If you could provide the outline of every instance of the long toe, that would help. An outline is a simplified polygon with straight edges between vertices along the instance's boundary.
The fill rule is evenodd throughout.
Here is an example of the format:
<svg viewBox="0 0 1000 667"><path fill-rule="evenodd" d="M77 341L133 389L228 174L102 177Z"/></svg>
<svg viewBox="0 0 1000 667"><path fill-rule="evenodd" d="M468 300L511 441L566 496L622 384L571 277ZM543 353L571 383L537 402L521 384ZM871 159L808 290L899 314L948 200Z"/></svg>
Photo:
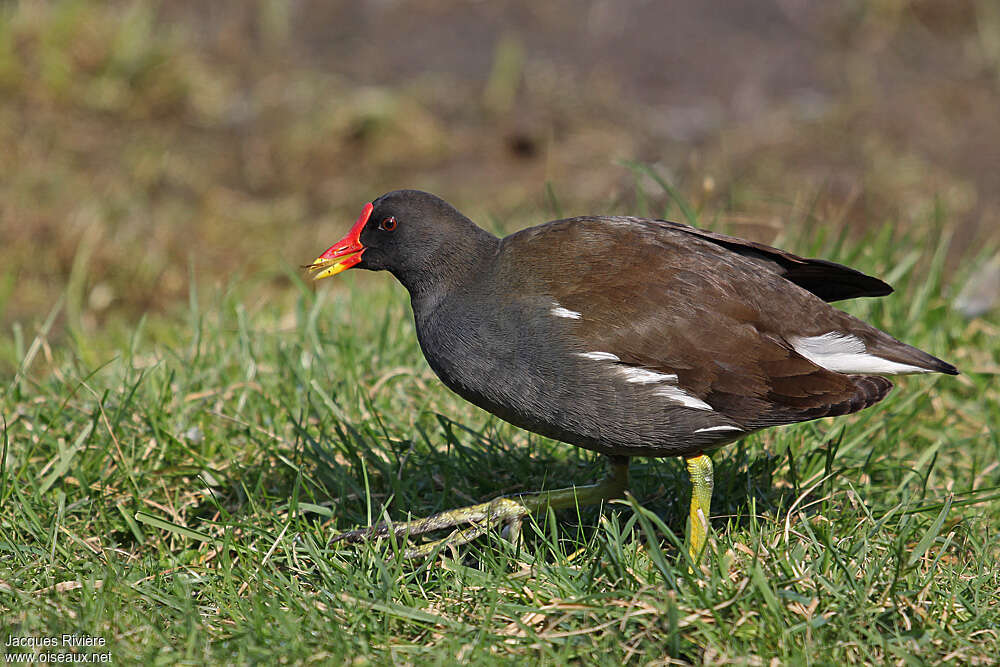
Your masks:
<svg viewBox="0 0 1000 667"><path fill-rule="evenodd" d="M549 508L557 510L596 504L622 495L626 488L628 476L628 459L623 457L611 458L610 475L596 484L525 494L515 497L499 497L487 502L440 513L427 518L395 523L382 523L372 527L349 531L333 536L330 541L331 545L339 542L354 543L386 537L391 534L405 538L451 528L457 528L447 537L406 550L406 557L415 558L428 556L441 545L462 545L484 534L490 529L503 527L512 542L518 541L523 519L530 514Z"/></svg>
<svg viewBox="0 0 1000 667"><path fill-rule="evenodd" d="M381 523L371 527L348 531L333 536L330 541L331 545L340 542L355 543L383 538L392 534L398 537L416 536L440 530L462 526L470 526L456 531L447 537L407 551L407 557L417 557L431 553L438 544L446 543L456 545L464 544L482 535L491 528L517 523L519 528L520 521L532 511L523 503L511 498L498 498L486 503L443 512L426 518L396 523Z"/></svg>

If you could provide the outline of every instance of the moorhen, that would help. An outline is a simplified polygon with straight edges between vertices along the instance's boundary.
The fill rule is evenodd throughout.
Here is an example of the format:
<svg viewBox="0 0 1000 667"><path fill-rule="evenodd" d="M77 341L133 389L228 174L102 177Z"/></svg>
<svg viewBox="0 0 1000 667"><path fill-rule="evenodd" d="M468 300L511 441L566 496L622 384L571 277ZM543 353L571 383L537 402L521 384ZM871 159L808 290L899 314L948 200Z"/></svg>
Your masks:
<svg viewBox="0 0 1000 667"><path fill-rule="evenodd" d="M436 195L403 189L384 195L366 205L350 232L308 266L317 280L354 268L390 271L410 293L418 340L429 365L447 387L474 404L523 429L608 455L612 473L598 484L498 499L424 519L351 531L334 538L355 541L387 534L414 535L444 528L457 528L449 537L408 550L409 557L430 554L439 543L462 544L503 523L518 530L522 517L544 508L560 509L620 497L626 489L630 456L684 456L693 486L688 530L690 557L697 562L706 543L713 477L709 452L760 429L860 411L882 400L894 385L882 375L937 372L957 375L957 368L827 304L854 297L888 295L893 289L880 280L830 261L802 258L776 248L672 222L634 217L589 216L553 221L497 239Z"/></svg>

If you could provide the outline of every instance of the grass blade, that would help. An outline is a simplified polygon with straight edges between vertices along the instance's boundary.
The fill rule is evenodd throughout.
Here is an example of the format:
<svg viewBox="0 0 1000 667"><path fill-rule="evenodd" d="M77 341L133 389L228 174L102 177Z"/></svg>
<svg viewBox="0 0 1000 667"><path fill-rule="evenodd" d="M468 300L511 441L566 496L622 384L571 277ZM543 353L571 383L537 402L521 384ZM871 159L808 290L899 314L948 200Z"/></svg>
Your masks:
<svg viewBox="0 0 1000 667"><path fill-rule="evenodd" d="M952 506L953 496L949 496L945 501L944 505L939 513L927 531L915 547L907 561L906 566L910 567L916 564L922 557L930 547L939 535L945 520Z"/></svg>
<svg viewBox="0 0 1000 667"><path fill-rule="evenodd" d="M139 510L134 516L135 520L141 523L182 536L188 539L219 545L219 541L215 538L206 534L166 520Z"/></svg>

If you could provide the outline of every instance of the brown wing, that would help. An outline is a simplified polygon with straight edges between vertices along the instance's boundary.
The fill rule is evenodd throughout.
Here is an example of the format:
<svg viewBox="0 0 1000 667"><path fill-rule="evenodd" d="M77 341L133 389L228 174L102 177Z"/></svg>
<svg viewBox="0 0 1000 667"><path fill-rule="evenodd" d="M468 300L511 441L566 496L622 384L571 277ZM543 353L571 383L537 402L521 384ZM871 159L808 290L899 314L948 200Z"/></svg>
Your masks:
<svg viewBox="0 0 1000 667"><path fill-rule="evenodd" d="M558 305L582 316L566 323L580 352L605 352L616 356L621 364L677 375L679 388L709 404L714 410L749 430L857 411L881 399L893 385L883 378L850 376L829 371L800 356L787 341L797 319L805 322L801 335L811 335L825 326L820 321L845 315L789 281L783 274L710 239L652 221L621 218L584 218L556 222L511 236L504 242L517 244L519 261L532 264L527 274L543 277L549 294Z"/></svg>
<svg viewBox="0 0 1000 667"><path fill-rule="evenodd" d="M828 302L860 297L877 297L892 294L893 288L881 280L840 264L825 260L804 258L770 246L670 221L656 221L665 227L709 241L740 255L778 274Z"/></svg>

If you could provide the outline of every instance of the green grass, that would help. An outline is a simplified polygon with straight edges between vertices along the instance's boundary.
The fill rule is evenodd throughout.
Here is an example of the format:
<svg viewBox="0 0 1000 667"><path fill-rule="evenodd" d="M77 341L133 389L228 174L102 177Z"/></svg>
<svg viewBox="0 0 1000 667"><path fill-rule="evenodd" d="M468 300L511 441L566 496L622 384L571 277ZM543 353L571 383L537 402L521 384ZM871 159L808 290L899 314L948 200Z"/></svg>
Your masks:
<svg viewBox="0 0 1000 667"><path fill-rule="evenodd" d="M452 664L513 660L546 663L641 664L660 661L821 663L887 661L910 664L995 660L998 651L1000 484L997 320L966 321L948 309L936 236L927 233L899 239L886 230L855 243L815 236L796 245L890 277L902 289L894 296L850 304L852 311L954 362L965 372L958 378L905 378L882 405L854 416L766 431L717 453L713 540L700 572L691 574L681 553L688 484L679 460L634 460L633 497L608 507L537 517L516 546L493 536L426 562L405 562L396 544L327 547L333 533L388 517L420 516L502 494L591 481L602 473L602 461L587 452L517 430L453 396L432 376L417 347L405 292L387 275L346 275L314 292L294 276L286 300L265 302L254 296L268 275L222 292L192 294L188 311L106 334L113 343L24 335L5 349L17 374L2 378L3 450L0 471L0 621L4 636L90 635L104 638L117 663L287 662ZM94 364L82 360L109 346L115 351Z"/></svg>

